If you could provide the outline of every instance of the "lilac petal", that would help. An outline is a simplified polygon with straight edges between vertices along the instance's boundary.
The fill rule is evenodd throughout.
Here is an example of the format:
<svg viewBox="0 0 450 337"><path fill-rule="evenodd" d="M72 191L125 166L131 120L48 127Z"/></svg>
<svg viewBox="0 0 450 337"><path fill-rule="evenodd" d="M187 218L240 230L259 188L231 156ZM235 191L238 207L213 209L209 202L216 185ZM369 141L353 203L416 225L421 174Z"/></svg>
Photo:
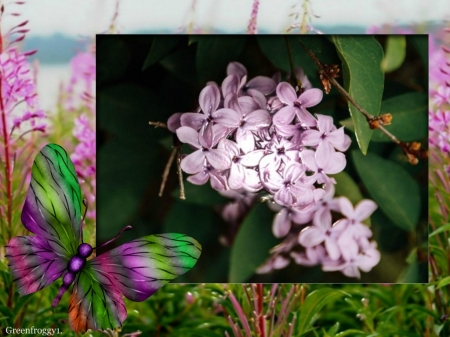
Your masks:
<svg viewBox="0 0 450 337"><path fill-rule="evenodd" d="M349 277L360 278L360 272L357 266L350 264L344 267L342 271L345 276Z"/></svg>
<svg viewBox="0 0 450 337"><path fill-rule="evenodd" d="M289 265L290 260L282 256L277 256L273 262L273 268L276 269L280 269L284 268L288 265Z"/></svg>
<svg viewBox="0 0 450 337"><path fill-rule="evenodd" d="M321 133L327 133L331 131L333 126L333 118L330 116L328 116L320 114L316 114L317 120L317 126Z"/></svg>
<svg viewBox="0 0 450 337"><path fill-rule="evenodd" d="M208 180L209 179L209 175L204 171L203 171L193 175L187 177L187 181L191 182L193 184L197 185L201 185L205 184Z"/></svg>
<svg viewBox="0 0 450 337"><path fill-rule="evenodd" d="M242 156L241 159L240 163L245 166L249 167L253 167L258 165L261 159L264 155L265 154L265 150L254 150Z"/></svg>
<svg viewBox="0 0 450 337"><path fill-rule="evenodd" d="M302 123L310 127L315 127L317 124L317 120L313 117L311 113L304 108L303 107L299 109L296 109L296 112L297 116Z"/></svg>
<svg viewBox="0 0 450 337"><path fill-rule="evenodd" d="M296 196L296 205L301 206L305 206L311 204L314 200L314 195L311 189L298 186L293 186L291 187L292 191L292 194Z"/></svg>
<svg viewBox="0 0 450 337"><path fill-rule="evenodd" d="M288 234L291 227L291 222L289 218L289 213L288 209L284 208L282 210L275 215L272 228L273 233L275 237L280 238L285 236Z"/></svg>
<svg viewBox="0 0 450 337"><path fill-rule="evenodd" d="M331 228L332 218L330 211L328 210L324 207L322 207L315 212L313 220L313 225L324 230L325 231L329 230Z"/></svg>
<svg viewBox="0 0 450 337"><path fill-rule="evenodd" d="M296 125L289 124L287 125L277 125L276 128L277 133L282 136L288 138L297 133L298 129L298 126Z"/></svg>
<svg viewBox="0 0 450 337"><path fill-rule="evenodd" d="M190 127L184 126L182 126L176 130L176 133L178 138L182 143L186 143L191 145L195 147L196 148L200 148L201 146L198 139L199 135L199 133L195 130Z"/></svg>
<svg viewBox="0 0 450 337"><path fill-rule="evenodd" d="M325 247L329 257L333 260L337 260L340 258L341 254L338 244L336 240L332 238L326 238L325 241Z"/></svg>
<svg viewBox="0 0 450 337"><path fill-rule="evenodd" d="M224 191L228 189L226 178L218 174L210 173L210 183L212 188L218 191Z"/></svg>
<svg viewBox="0 0 450 337"><path fill-rule="evenodd" d="M236 143L228 139L224 138L225 139L221 139L219 143L217 148L223 150L228 153L229 153L230 157L238 156L239 154L239 149Z"/></svg>
<svg viewBox="0 0 450 337"><path fill-rule="evenodd" d="M225 138L228 134L229 133L229 129L226 127L219 124L216 124L212 126L212 146L210 147L214 147L220 140Z"/></svg>
<svg viewBox="0 0 450 337"><path fill-rule="evenodd" d="M302 175L306 172L305 171L304 167L300 164L296 162L292 162L294 163L288 164L290 166L286 166L284 174L284 176L286 180L290 180L292 182L296 182L300 177Z"/></svg>
<svg viewBox="0 0 450 337"><path fill-rule="evenodd" d="M259 106L255 109L262 109L266 107L267 102L266 98L262 92L257 90L251 89L250 88L247 92L254 100L258 105ZM245 97L247 96L242 96Z"/></svg>
<svg viewBox="0 0 450 337"><path fill-rule="evenodd" d="M286 106L279 110L273 117L273 123L277 126L282 126L287 125L291 123L298 109L291 106Z"/></svg>
<svg viewBox="0 0 450 337"><path fill-rule="evenodd" d="M201 128L199 133L198 140L200 144L203 148L211 148L213 145L213 132L212 127L213 127L212 123L208 123Z"/></svg>
<svg viewBox="0 0 450 337"><path fill-rule="evenodd" d="M249 96L242 96L237 98L242 111L242 115L246 115L251 112L256 110L261 109L261 107L258 103L253 97ZM266 107L264 105L262 108Z"/></svg>
<svg viewBox="0 0 450 337"><path fill-rule="evenodd" d="M202 110L204 114L208 116L217 109L218 106L220 102L220 92L218 88L216 86L212 85L207 85L201 92L199 98L199 103Z"/></svg>
<svg viewBox="0 0 450 337"><path fill-rule="evenodd" d="M224 98L228 96L231 93L235 93L237 94L239 87L240 81L238 76L234 74L231 74L224 79L221 86L222 90L222 94Z"/></svg>
<svg viewBox="0 0 450 337"><path fill-rule="evenodd" d="M324 169L329 163L333 154L335 151L331 145L327 142L321 142L318 147L315 153L315 157L316 161L318 167Z"/></svg>
<svg viewBox="0 0 450 337"><path fill-rule="evenodd" d="M243 187L248 191L254 193L260 191L263 187L261 182L259 178L259 175L257 171L252 169L245 169L245 176L244 185Z"/></svg>
<svg viewBox="0 0 450 337"><path fill-rule="evenodd" d="M203 170L204 162L205 155L203 151L199 150L198 150L183 158L180 164L181 167L183 171L190 174L194 174L199 172Z"/></svg>
<svg viewBox="0 0 450 337"><path fill-rule="evenodd" d="M245 87L249 89L254 89L260 91L262 94L267 95L271 94L275 89L277 85L275 81L271 78L264 76L257 76L249 81Z"/></svg>
<svg viewBox="0 0 450 337"><path fill-rule="evenodd" d="M323 93L320 89L314 88L307 90L300 95L298 99L302 107L307 108L307 107L311 107L316 105L321 101L323 97Z"/></svg>
<svg viewBox="0 0 450 337"><path fill-rule="evenodd" d="M313 130L305 130L302 134L302 141L304 145L309 146L315 146L319 144L321 140L321 134L319 131Z"/></svg>
<svg viewBox="0 0 450 337"><path fill-rule="evenodd" d="M335 148L338 147L342 147L345 145L344 128L345 127L341 127L341 128L335 130L331 132L326 135L326 140L332 144Z"/></svg>
<svg viewBox="0 0 450 337"><path fill-rule="evenodd" d="M380 252L375 248L377 247L373 247L365 251L363 256L361 257L360 258L358 262L358 266L361 270L365 272L369 272L373 267L379 263L381 257Z"/></svg>
<svg viewBox="0 0 450 337"><path fill-rule="evenodd" d="M312 150L305 149L300 154L302 162L309 170L316 172L318 169L317 162L316 164L315 152Z"/></svg>
<svg viewBox="0 0 450 337"><path fill-rule="evenodd" d="M313 216L314 212L311 210L305 212L301 212L294 210L291 213L291 218L294 223L299 224L305 224L311 221Z"/></svg>
<svg viewBox="0 0 450 337"><path fill-rule="evenodd" d="M362 221L366 219L376 210L378 206L375 202L371 200L366 199L361 201L356 205L354 212L354 218L360 221Z"/></svg>
<svg viewBox="0 0 450 337"><path fill-rule="evenodd" d="M295 203L294 198L292 194L289 189L283 188L281 188L275 193L274 198L275 202L276 202L282 205L290 207Z"/></svg>
<svg viewBox="0 0 450 337"><path fill-rule="evenodd" d="M351 144L351 139L348 135L344 134L344 140L342 144L334 144L334 147L339 151L345 152L350 146Z"/></svg>
<svg viewBox="0 0 450 337"><path fill-rule="evenodd" d="M334 152L327 166L323 169L326 174L336 174L344 170L344 169L346 165L346 159L344 154L339 152Z"/></svg>
<svg viewBox="0 0 450 337"><path fill-rule="evenodd" d="M354 224L353 227L353 232L354 238L360 239L363 238L370 238L372 235L373 234L369 227L365 226L367 225L359 224Z"/></svg>
<svg viewBox="0 0 450 337"><path fill-rule="evenodd" d="M170 131L175 133L177 128L181 127L181 124L180 119L183 114L184 113L173 113L169 118L167 122L167 126Z"/></svg>
<svg viewBox="0 0 450 337"><path fill-rule="evenodd" d="M320 229L316 228L313 226L309 226L302 230L299 235L298 241L302 246L307 247L313 247L320 244L321 243L326 239L325 234Z"/></svg>
<svg viewBox="0 0 450 337"><path fill-rule="evenodd" d="M359 250L357 242L350 236L349 236L347 232L344 232L339 239L338 243L340 247L342 257L343 257L345 261L350 261L356 258L358 254L358 250Z"/></svg>
<svg viewBox="0 0 450 337"><path fill-rule="evenodd" d="M191 129L199 130L205 122L206 121L206 117L204 114L200 113L189 113L189 112L183 114L180 119L180 122L182 126L187 126L193 128Z"/></svg>
<svg viewBox="0 0 450 337"><path fill-rule="evenodd" d="M238 128L236 132L236 141L241 149L245 152L249 152L254 150L255 148L255 141L254 136L250 131L246 131L241 128Z"/></svg>
<svg viewBox="0 0 450 337"><path fill-rule="evenodd" d="M271 121L271 117L267 110L259 109L261 110L256 110L250 113L245 116L245 122L243 126L246 129L254 131L263 127L267 127L269 126Z"/></svg>
<svg viewBox="0 0 450 337"><path fill-rule="evenodd" d="M237 62L232 62L228 64L227 69L227 75L235 74L236 75L240 78L241 78L246 75L247 75L247 71L245 67L241 63Z"/></svg>
<svg viewBox="0 0 450 337"><path fill-rule="evenodd" d="M239 100L238 102L238 97L236 93L232 93L228 95L227 95L224 101L224 107L235 111L238 113L241 118L242 118L243 115L242 110L240 104Z"/></svg>
<svg viewBox="0 0 450 337"><path fill-rule="evenodd" d="M205 152L204 153L204 154L210 164L215 168L219 170L221 170L229 168L231 164L231 160L228 153L222 150L218 149L211 149Z"/></svg>
<svg viewBox="0 0 450 337"><path fill-rule="evenodd" d="M292 106L297 99L297 95L294 89L289 83L285 82L280 82L282 83L279 83L276 89L276 94L282 103Z"/></svg>
<svg viewBox="0 0 450 337"><path fill-rule="evenodd" d="M215 122L224 126L233 128L238 126L241 118L240 117L239 113L234 110L226 108L223 108L216 111L215 111L211 114Z"/></svg>
<svg viewBox="0 0 450 337"><path fill-rule="evenodd" d="M338 199L339 203L340 213L344 215L346 218L350 219L354 219L355 213L353 206L350 201L350 200L345 197L341 197L339 198Z"/></svg>
<svg viewBox="0 0 450 337"><path fill-rule="evenodd" d="M228 180L229 187L236 190L242 188L245 177L244 167L242 165L238 164L232 164L230 170L230 172Z"/></svg>

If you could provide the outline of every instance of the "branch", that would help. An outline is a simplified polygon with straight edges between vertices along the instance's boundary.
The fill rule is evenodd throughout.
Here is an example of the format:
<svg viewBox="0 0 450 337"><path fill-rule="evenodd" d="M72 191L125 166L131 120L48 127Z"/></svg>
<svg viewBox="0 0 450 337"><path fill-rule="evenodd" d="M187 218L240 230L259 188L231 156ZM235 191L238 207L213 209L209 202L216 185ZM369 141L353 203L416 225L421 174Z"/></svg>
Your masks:
<svg viewBox="0 0 450 337"><path fill-rule="evenodd" d="M327 65L322 63L313 52L300 41L299 42L317 65L319 69L319 74L326 93L329 93L330 88L329 83L333 85L348 101L354 105L356 109L364 115L371 129L378 129L381 131L395 143L401 147L409 162L415 166L418 162L418 158L425 159L428 157L428 151L425 149L421 149L421 144L418 142L409 143L401 141L394 135L383 127L390 124L393 116L388 113L375 116L366 111L335 79L339 70L336 65Z"/></svg>

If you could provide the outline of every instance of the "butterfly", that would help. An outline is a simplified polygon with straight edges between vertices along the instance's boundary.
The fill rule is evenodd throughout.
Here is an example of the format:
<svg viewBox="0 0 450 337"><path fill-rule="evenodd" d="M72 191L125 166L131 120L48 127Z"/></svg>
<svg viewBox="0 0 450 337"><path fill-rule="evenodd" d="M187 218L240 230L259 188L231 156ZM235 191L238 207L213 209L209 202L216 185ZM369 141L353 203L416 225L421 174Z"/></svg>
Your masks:
<svg viewBox="0 0 450 337"><path fill-rule="evenodd" d="M201 245L194 239L186 235L171 233L146 236L127 243L88 260L95 248L82 241L81 191L74 165L66 152L60 145L48 144L36 156L32 169L31 181L21 215L22 224L36 236L19 236L12 238L6 247L6 254L14 281L21 296L37 292L62 277L62 284L51 306L56 307L63 295L73 283L69 303L69 326L73 331L100 330L113 329L122 325L128 315L121 295L133 301L144 301L169 281L191 269L196 263L201 253ZM114 238L103 245L110 243L131 226L127 226Z"/></svg>

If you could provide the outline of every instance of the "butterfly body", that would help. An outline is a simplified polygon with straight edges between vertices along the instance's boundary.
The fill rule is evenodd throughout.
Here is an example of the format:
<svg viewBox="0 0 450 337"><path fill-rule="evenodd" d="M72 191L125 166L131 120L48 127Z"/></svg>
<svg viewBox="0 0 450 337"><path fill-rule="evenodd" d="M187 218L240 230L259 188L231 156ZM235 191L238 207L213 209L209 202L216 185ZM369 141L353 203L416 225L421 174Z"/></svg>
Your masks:
<svg viewBox="0 0 450 337"><path fill-rule="evenodd" d="M30 294L40 290L62 277L62 282L57 295L51 305L56 307L65 293L72 287L69 302L69 326L73 331L100 330L113 329L122 325L127 316L126 308L122 296L134 301L143 301L175 277L184 273L194 266L201 254L201 246L196 240L186 235L173 233L146 236L127 243L88 260L94 250L91 245L82 242L81 227L81 192L74 166L64 149L56 144L49 144L42 149L36 157L32 170L32 177L21 217L24 227L36 235L32 236L20 236L12 238L6 247L6 254L14 281L20 295ZM124 230L132 228L128 225Z"/></svg>
<svg viewBox="0 0 450 337"><path fill-rule="evenodd" d="M60 288L57 297L53 301L51 306L56 307L60 300L63 294L67 291L74 281L76 277L76 274L80 273L86 264L87 258L92 254L93 250L92 246L86 243L81 243L77 250L77 254L70 259L67 265L67 270L63 277L63 283Z"/></svg>

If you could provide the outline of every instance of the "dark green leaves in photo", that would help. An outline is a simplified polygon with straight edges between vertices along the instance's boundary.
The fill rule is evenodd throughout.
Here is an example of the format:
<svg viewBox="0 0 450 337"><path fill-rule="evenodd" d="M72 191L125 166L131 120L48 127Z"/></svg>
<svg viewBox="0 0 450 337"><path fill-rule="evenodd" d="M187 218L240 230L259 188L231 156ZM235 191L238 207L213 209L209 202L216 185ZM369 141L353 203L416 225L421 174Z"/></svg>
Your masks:
<svg viewBox="0 0 450 337"><path fill-rule="evenodd" d="M380 67L383 57L383 51L380 45L373 37L363 36L333 36L332 39L337 49L343 64L344 87L353 98L369 113L376 116L379 115L384 85L384 75ZM364 115L349 102L348 103L351 115L355 126L355 130L357 141L362 153L366 154L373 130L370 129Z"/></svg>
<svg viewBox="0 0 450 337"><path fill-rule="evenodd" d="M406 55L406 37L401 35L393 35L387 37L386 42L385 51L385 55L382 62L382 69L386 72L391 72L397 69L401 66L405 59Z"/></svg>
<svg viewBox="0 0 450 337"><path fill-rule="evenodd" d="M363 156L359 151L355 150L351 152L354 165L370 195L382 210L395 225L407 231L411 231L415 229L419 218L421 207L421 203L418 184L410 175L410 174L399 165L372 153L368 153L367 156Z"/></svg>
<svg viewBox="0 0 450 337"><path fill-rule="evenodd" d="M245 282L266 259L269 255L269 250L276 245L277 241L274 237L271 230L271 224L273 220L274 213L268 209L267 205L263 204L257 204L246 217L236 237L232 247L229 274L229 282L234 283L238 283Z"/></svg>

